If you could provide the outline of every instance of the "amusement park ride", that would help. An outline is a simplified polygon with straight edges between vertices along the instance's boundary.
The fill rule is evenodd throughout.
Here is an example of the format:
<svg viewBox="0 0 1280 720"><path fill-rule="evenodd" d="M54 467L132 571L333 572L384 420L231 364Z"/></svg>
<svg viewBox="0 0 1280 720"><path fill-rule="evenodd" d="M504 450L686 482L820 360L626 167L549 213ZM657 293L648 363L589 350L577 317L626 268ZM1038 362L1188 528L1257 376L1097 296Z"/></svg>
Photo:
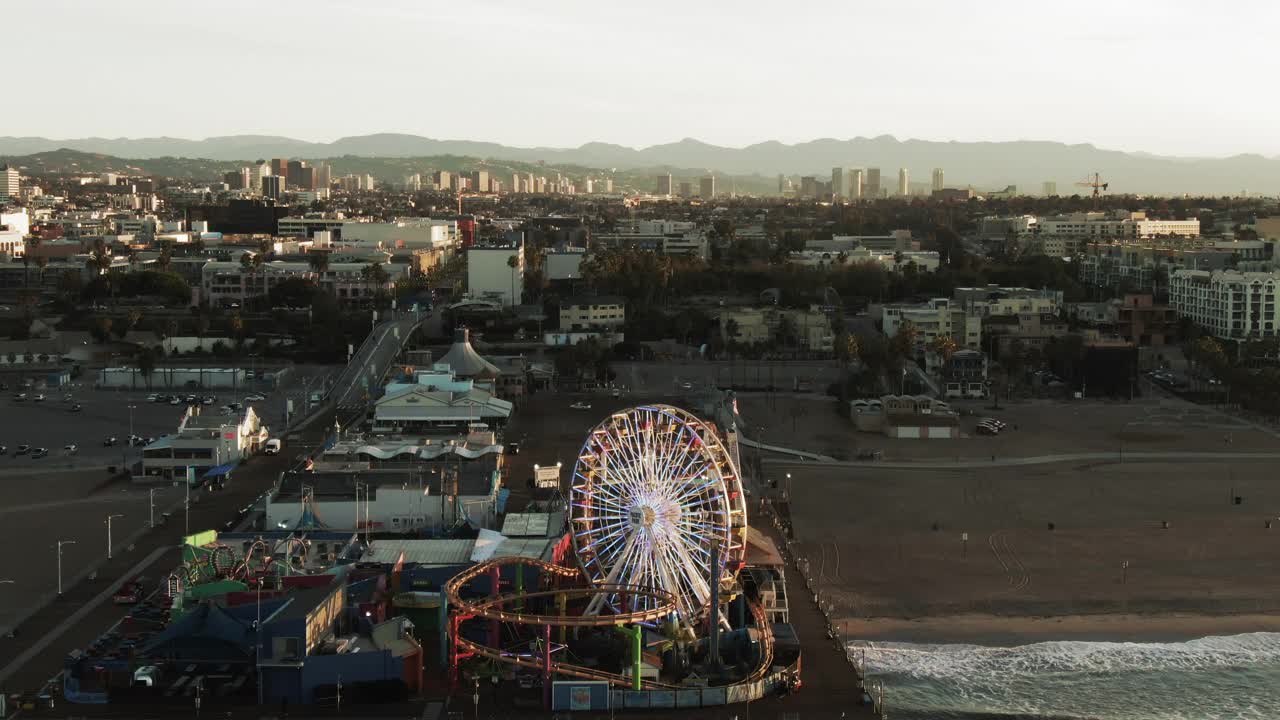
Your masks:
<svg viewBox="0 0 1280 720"><path fill-rule="evenodd" d="M464 663L474 672L502 673L502 668L541 676L545 702L549 702L552 681L558 677L608 682L611 686L636 690L731 685L759 681L773 665L773 637L765 611L739 580L747 555L747 506L736 460L711 425L681 409L665 405L646 405L616 412L593 428L580 452L568 490L569 530L576 562L558 564L522 557L503 557L481 563L454 577L444 588L449 608L451 682L458 688Z"/></svg>

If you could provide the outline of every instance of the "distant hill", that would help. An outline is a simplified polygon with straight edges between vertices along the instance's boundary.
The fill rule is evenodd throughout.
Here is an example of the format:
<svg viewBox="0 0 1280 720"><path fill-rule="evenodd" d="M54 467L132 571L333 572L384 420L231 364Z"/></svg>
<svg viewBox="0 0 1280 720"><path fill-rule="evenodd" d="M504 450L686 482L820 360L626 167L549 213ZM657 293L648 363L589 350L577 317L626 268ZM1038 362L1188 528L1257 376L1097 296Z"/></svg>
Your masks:
<svg viewBox="0 0 1280 720"><path fill-rule="evenodd" d="M898 167L906 167L914 182L926 182L935 166L944 168L948 185L998 189L1013 183L1026 192L1039 193L1043 181L1054 181L1062 195L1076 192L1073 183L1099 171L1115 192L1159 194L1191 194L1280 193L1280 159L1247 154L1224 158L1186 158L1103 150L1087 144L1077 145L1035 141L989 142L940 142L897 139L891 136L843 140L821 139L795 144L768 141L741 148L720 147L691 139L638 149L593 141L576 148L521 148L486 142L441 140L406 134L375 134L342 138L331 143L314 143L276 136L229 136L192 140L173 138L92 138L59 140L31 137L0 137L0 157L23 157L65 149L129 160L140 165L145 160L204 158L206 163L234 165L261 158L284 157L319 159L350 157L393 159L433 158L451 156L485 161L628 170L686 168L686 176L709 170L737 176L814 175L829 179L832 166L880 167L885 186L896 187Z"/></svg>

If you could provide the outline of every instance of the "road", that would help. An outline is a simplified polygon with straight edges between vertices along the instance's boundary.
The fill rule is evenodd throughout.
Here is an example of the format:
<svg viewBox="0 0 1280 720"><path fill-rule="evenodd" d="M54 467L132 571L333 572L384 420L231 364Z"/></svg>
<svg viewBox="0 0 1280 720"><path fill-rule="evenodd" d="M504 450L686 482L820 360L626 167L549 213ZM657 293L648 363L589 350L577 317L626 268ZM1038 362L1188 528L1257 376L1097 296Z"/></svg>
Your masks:
<svg viewBox="0 0 1280 720"><path fill-rule="evenodd" d="M837 378L836 369L830 361L695 361L650 362L620 362L612 365L619 382L640 393L669 393L677 390L685 383L700 387L712 387L775 388L781 391L790 391L797 388L809 388L820 391Z"/></svg>
<svg viewBox="0 0 1280 720"><path fill-rule="evenodd" d="M397 317L380 323L361 346L356 351L347 367L338 377L330 389L326 399L331 403L339 420L345 427L366 411L369 402L375 395L374 391L400 354L405 343L420 322L427 334L439 333L441 320L437 312L421 318L411 313L398 313Z"/></svg>

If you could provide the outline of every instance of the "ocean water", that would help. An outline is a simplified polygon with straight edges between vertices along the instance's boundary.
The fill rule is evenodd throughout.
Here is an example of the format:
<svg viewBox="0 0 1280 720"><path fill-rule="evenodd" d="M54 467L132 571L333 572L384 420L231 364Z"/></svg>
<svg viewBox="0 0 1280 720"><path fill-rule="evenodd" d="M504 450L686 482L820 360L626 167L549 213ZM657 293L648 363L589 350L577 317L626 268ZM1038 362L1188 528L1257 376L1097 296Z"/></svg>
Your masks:
<svg viewBox="0 0 1280 720"><path fill-rule="evenodd" d="M1280 719L1280 633L1252 633L1171 643L1129 643L1058 641L1003 648L956 644L938 645L906 643L852 642L849 647L859 657L865 648L868 677L884 680L889 715L896 720L1014 719L1195 720Z"/></svg>

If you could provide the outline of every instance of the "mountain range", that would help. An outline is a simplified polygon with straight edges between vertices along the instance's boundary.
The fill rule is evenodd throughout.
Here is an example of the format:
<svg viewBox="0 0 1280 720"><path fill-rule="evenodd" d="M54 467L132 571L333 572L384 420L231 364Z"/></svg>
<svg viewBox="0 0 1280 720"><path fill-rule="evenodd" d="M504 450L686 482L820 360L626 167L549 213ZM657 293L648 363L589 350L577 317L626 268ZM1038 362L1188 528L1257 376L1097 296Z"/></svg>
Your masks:
<svg viewBox="0 0 1280 720"><path fill-rule="evenodd" d="M833 166L881 168L883 187L896 188L898 168L907 168L914 183L928 182L932 168L943 167L948 186L997 189L1016 184L1023 192L1038 194L1044 181L1056 182L1059 194L1090 191L1072 186L1097 171L1113 192L1145 194L1275 194L1280 188L1280 159L1250 154L1219 158L1187 158L1101 149L1092 145L1037 141L974 142L899 140L891 136L821 139L793 144L770 141L739 148L722 147L691 139L637 149L595 141L575 148L517 147L478 141L439 140L410 134L374 134L342 138L327 144L274 136L238 135L193 140L177 138L90 138L55 140L38 137L0 137L0 157L24 156L64 148L131 159L172 157L205 159L226 162L282 157L313 159L348 157L393 158L461 156L518 162L555 164L632 171L689 168L735 175L812 175L829 180Z"/></svg>

